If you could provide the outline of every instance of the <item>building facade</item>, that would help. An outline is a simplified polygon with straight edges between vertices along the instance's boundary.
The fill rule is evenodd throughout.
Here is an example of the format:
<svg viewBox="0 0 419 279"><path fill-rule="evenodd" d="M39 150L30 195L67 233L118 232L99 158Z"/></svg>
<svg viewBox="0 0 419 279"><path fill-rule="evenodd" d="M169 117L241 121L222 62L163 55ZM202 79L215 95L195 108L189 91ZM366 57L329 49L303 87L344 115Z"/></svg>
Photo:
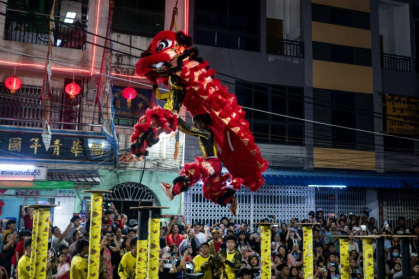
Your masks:
<svg viewBox="0 0 419 279"><path fill-rule="evenodd" d="M13 95L3 86L0 93L0 129L5 136L1 139L1 161L11 165L28 164L47 167L48 175L45 181L25 185L20 181L0 181L1 188L8 189L3 200L17 203L15 189L40 189L39 196L50 200L66 187L72 189L69 200L76 213L88 210L88 197L82 193L82 189L112 189L112 194L104 198L125 210L139 199L158 205L167 203L158 183L172 181L180 167L201 154L196 138L180 136L179 157L175 158L175 136L164 137L151 151L148 160L134 163L119 163L116 158L129 150L132 126L152 101L151 87L146 80L134 76L134 65L157 31L169 28L177 2L176 27L192 35L202 57L217 71L216 77L234 93L243 107L263 156L269 161L271 169L265 174L266 184L263 191L252 193L245 190L239 194L239 201L243 206L242 218L256 222L265 215L278 214L279 207L285 221L288 217L318 208L344 213L369 207L372 215L380 220L395 219L400 215L419 216L417 211L407 212L418 200L410 197L419 195L419 127L419 102L417 64L419 33L419 5L413 1L316 0L208 1L199 0L117 1L111 3L107 0L59 1L55 12L54 44L52 48L51 145L47 152L42 142L42 105L39 101L45 73L45 59L48 48L48 24L53 0L10 1L1 5L0 30L5 30L0 42L1 81L15 73L24 85ZM166 213L182 213L191 219L211 222L229 212L201 199L199 187L195 187L181 198L177 198ZM115 111L114 122L118 145L117 149L101 132L104 117L103 110L96 101L98 87L107 75L112 76L112 107ZM81 93L72 100L64 91L65 86L74 81L81 86ZM138 94L129 105L120 92L127 86L136 88ZM108 48L112 49L109 72L103 72ZM21 138L23 146L19 151L9 146L17 138ZM45 189L50 180L60 184L55 190ZM346 189L324 189L320 186L345 185ZM396 192L399 200L409 201L402 206L393 202ZM55 152L54 146L62 148L60 155Z"/></svg>

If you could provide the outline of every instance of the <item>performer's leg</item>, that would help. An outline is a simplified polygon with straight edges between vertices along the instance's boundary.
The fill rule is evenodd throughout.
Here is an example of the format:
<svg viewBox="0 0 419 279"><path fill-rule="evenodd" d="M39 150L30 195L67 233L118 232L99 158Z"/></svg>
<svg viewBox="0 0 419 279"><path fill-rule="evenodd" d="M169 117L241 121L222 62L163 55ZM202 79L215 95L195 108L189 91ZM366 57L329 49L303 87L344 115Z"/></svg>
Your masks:
<svg viewBox="0 0 419 279"><path fill-rule="evenodd" d="M231 188L227 187L223 195L216 200L216 203L222 206L225 206L233 201L231 200L233 199L236 192L236 191Z"/></svg>
<svg viewBox="0 0 419 279"><path fill-rule="evenodd" d="M188 190L189 188L200 180L202 176L201 167L202 158L196 158L195 162L184 165L183 169L179 172L180 176L174 179L173 183L173 187L168 183L161 183L161 187L167 197L171 200L177 195Z"/></svg>

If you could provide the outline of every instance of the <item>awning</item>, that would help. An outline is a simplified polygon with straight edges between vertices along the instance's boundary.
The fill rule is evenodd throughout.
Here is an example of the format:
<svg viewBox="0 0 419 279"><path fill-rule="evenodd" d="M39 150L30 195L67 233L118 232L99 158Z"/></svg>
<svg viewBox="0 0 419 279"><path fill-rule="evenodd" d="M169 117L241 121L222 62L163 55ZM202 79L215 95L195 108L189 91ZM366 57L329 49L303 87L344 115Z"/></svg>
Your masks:
<svg viewBox="0 0 419 279"><path fill-rule="evenodd" d="M269 170L262 174L266 185L309 186L307 185L344 185L348 187L381 188L415 188L419 189L419 174L413 173L381 173L366 171L365 172L361 171L316 171L291 170L289 171L285 170L281 171Z"/></svg>
<svg viewBox="0 0 419 279"><path fill-rule="evenodd" d="M97 171L83 171L79 170L75 171L63 170L48 170L47 175L47 180L50 181L70 181L76 183L90 183L93 185L97 185L102 182L103 182L102 178L100 177Z"/></svg>
<svg viewBox="0 0 419 279"><path fill-rule="evenodd" d="M72 189L74 188L74 184L73 182L65 181L0 181L0 189Z"/></svg>

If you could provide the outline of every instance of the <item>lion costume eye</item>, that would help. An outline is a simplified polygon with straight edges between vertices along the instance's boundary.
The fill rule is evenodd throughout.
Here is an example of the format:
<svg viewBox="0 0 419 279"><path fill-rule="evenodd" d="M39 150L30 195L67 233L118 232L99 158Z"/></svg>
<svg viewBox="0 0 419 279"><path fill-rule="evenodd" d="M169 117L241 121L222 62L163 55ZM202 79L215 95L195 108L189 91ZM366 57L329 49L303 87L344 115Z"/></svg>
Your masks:
<svg viewBox="0 0 419 279"><path fill-rule="evenodd" d="M172 45L172 41L170 40L164 39L159 42L158 43L157 45L156 52L160 52L162 50L167 48Z"/></svg>

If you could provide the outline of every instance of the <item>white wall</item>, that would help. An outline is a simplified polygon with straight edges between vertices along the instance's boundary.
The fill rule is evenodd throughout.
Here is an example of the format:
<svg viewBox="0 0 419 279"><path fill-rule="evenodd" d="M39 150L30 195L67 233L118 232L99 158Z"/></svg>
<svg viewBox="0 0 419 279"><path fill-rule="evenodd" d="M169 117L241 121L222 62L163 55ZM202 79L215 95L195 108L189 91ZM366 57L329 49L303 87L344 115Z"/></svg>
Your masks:
<svg viewBox="0 0 419 279"><path fill-rule="evenodd" d="M59 201L60 203L60 207L56 207L54 210L54 216L53 225L58 227L63 231L65 230L68 224L69 224L74 212L74 197L58 197L54 199L57 206Z"/></svg>
<svg viewBox="0 0 419 279"><path fill-rule="evenodd" d="M292 0L267 0L266 5L266 17L268 18L279 19L283 20L284 38L291 40L298 40L300 37L300 1Z"/></svg>
<svg viewBox="0 0 419 279"><path fill-rule="evenodd" d="M367 188L366 191L366 205L369 209L369 217L374 217L376 220L376 226L378 226L379 222L379 208L378 191L375 189L371 189Z"/></svg>
<svg viewBox="0 0 419 279"><path fill-rule="evenodd" d="M379 7L379 32L383 37L383 51L384 53L400 55L405 56L411 56L410 30L409 15L409 5L391 2L387 3L380 2Z"/></svg>

